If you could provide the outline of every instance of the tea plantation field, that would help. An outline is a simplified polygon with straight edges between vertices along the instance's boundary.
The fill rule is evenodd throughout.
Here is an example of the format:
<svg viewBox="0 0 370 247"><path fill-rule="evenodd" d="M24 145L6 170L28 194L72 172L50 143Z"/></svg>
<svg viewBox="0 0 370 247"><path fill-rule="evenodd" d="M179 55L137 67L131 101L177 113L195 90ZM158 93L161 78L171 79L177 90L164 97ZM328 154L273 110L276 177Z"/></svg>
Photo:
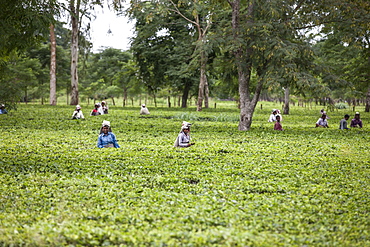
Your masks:
<svg viewBox="0 0 370 247"><path fill-rule="evenodd" d="M88 116L92 106L82 105L86 120L70 120L74 106L19 105L18 110L0 116L0 246L352 246L370 246L370 115L359 108L364 125L364 129L338 130L339 122L345 113L354 115L352 111L343 109L328 113L330 129L313 128L319 116L320 106L310 109L292 106L290 115L284 116L282 124L285 131L273 131L273 124L267 122L271 109L280 107L269 103L264 103L264 109L256 109L251 131L241 132L237 130L239 112L234 107L225 105L215 109L206 109L199 113L192 109L149 107L151 116L139 116L139 107L124 108L111 106L109 115L92 117ZM121 148L100 149L96 147L98 133L103 120L109 120L116 135ZM172 148L183 119L192 123L192 140L197 144L189 148Z"/></svg>

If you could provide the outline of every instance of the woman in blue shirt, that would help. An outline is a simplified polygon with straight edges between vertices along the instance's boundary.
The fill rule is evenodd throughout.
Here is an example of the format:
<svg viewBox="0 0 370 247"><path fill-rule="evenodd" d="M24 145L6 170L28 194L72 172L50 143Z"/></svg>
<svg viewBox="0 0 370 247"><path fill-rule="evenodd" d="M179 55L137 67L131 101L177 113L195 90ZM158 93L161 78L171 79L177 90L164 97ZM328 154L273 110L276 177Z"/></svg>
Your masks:
<svg viewBox="0 0 370 247"><path fill-rule="evenodd" d="M110 127L110 122L104 120L102 126L101 130L101 134L99 135L98 140L97 146L100 148L113 147L118 148L120 147L118 143L117 142L116 137L112 132L111 128Z"/></svg>

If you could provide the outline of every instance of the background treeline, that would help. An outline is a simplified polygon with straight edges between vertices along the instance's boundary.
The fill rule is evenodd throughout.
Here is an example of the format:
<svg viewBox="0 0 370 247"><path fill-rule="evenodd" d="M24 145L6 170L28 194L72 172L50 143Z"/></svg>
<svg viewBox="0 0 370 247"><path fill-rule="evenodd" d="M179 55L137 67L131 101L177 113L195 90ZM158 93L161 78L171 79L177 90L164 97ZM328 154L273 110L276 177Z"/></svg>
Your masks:
<svg viewBox="0 0 370 247"><path fill-rule="evenodd" d="M6 24L2 27L0 52L1 76L0 100L11 108L16 102L38 100L44 105L51 96L51 45L49 31L52 27L56 38L56 92L61 104L76 104L80 101L90 102L109 98L114 105L119 97L123 106L148 99L157 107L157 98L167 98L167 106L188 107L190 101L197 105L197 111L209 106L209 98L235 100L244 115L251 119L257 100L281 101L285 115L289 113L289 103L300 104L307 102L333 106L340 101L351 105L366 104L365 111L370 111L370 6L368 1L341 1L331 0L324 3L320 1L267 1L251 0L244 4L237 0L225 2L181 1L164 0L160 1L133 1L124 8L121 1L99 2L70 0L63 4L56 1L31 1L18 0L11 3L4 1L0 17ZM95 52L91 50L92 45L89 41L89 21L93 16L93 9L107 4L121 14L126 15L136 22L130 50L124 51L107 47ZM69 26L59 21L62 16L67 16ZM337 107L346 107L345 103Z"/></svg>

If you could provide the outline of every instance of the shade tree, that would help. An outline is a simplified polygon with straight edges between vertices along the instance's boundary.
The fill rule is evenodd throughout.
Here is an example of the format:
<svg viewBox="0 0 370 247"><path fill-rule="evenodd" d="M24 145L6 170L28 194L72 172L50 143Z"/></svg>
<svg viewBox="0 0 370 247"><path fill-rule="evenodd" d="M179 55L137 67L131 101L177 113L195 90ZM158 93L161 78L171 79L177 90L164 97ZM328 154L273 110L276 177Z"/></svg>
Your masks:
<svg viewBox="0 0 370 247"><path fill-rule="evenodd" d="M370 1L355 0L353 1L334 1L334 5L337 10L332 14L336 17L332 22L324 23L321 32L324 45L320 46L322 55L326 58L331 70L329 74L333 75L328 79L335 79L339 82L349 85L349 87L345 86L340 88L346 88L347 95L358 98L365 98L366 104L365 111L370 112L370 21Z"/></svg>

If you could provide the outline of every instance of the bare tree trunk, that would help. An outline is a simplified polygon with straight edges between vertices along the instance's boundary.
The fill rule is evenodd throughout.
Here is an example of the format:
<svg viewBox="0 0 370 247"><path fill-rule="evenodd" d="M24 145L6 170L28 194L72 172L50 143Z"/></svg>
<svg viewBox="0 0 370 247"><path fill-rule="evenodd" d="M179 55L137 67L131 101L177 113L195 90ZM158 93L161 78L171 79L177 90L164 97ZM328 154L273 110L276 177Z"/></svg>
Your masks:
<svg viewBox="0 0 370 247"><path fill-rule="evenodd" d="M365 108L365 112L370 112L370 86L369 84L368 90L366 96L366 101L365 99L366 103Z"/></svg>
<svg viewBox="0 0 370 247"><path fill-rule="evenodd" d="M239 47L234 51L235 61L238 72L239 91L240 101L240 117L238 129L242 131L249 130L252 122L252 118L256 104L257 104L260 93L262 89L262 80L258 81L253 98L250 100L250 88L249 90L251 74L252 66L250 55L252 54L252 48L243 48L240 44L236 43ZM239 40L240 26L240 0L234 0L233 2L229 1L230 5L232 9L232 22L233 38L236 42ZM253 21L254 3L251 3L248 7L248 22L252 23Z"/></svg>
<svg viewBox="0 0 370 247"><path fill-rule="evenodd" d="M205 99L205 103L207 103L207 105L204 106L208 109L208 97L205 98L205 92L207 91L208 94L208 86L206 72L206 67L207 59L206 55L204 51L201 51L200 66L200 80L198 94L197 111L201 111L202 109L203 99ZM202 46L201 49L204 49ZM207 84L207 89L206 87Z"/></svg>
<svg viewBox="0 0 370 247"><path fill-rule="evenodd" d="M25 93L24 100L27 105L28 103L28 91L26 86L25 89Z"/></svg>
<svg viewBox="0 0 370 247"><path fill-rule="evenodd" d="M289 115L289 111L290 107L289 106L290 96L290 92L289 87L287 87L285 88L284 99L284 105L283 114Z"/></svg>
<svg viewBox="0 0 370 247"><path fill-rule="evenodd" d="M71 17L72 29L71 50L71 101L70 105L77 105L79 102L78 81L78 45L79 23L79 18L80 0L77 0L76 7L75 4L75 0L70 0L70 7Z"/></svg>
<svg viewBox="0 0 370 247"><path fill-rule="evenodd" d="M197 110L197 111L201 111L202 109L202 105L204 97L204 76L203 78L202 73L204 73L204 72L201 68L201 76L199 86L198 93Z"/></svg>
<svg viewBox="0 0 370 247"><path fill-rule="evenodd" d="M181 99L181 106L182 108L186 108L187 106L187 104L189 93L191 86L192 83L191 83L188 79L185 83Z"/></svg>
<svg viewBox="0 0 370 247"><path fill-rule="evenodd" d="M50 62L50 105L55 105L57 104L56 85L56 41L54 29L54 25L52 23L49 28L50 30L50 40L51 44L50 49L51 53Z"/></svg>
<svg viewBox="0 0 370 247"><path fill-rule="evenodd" d="M191 23L196 26L197 32L198 32L197 47L200 51L200 78L198 94L198 99L196 103L197 107L197 112L202 110L203 99L205 99L205 107L208 108L208 85L206 75L206 66L208 59L207 55L205 51L205 45L207 41L206 35L209 28L211 27L212 21L205 21L205 17L201 17L197 14L194 15L192 20L185 16L178 8L177 4L176 4L171 0L170 1L174 8L170 10L178 14L187 21ZM213 16L211 12L208 16L209 17ZM184 102L182 104L184 107Z"/></svg>
<svg viewBox="0 0 370 247"><path fill-rule="evenodd" d="M171 96L170 95L171 91L169 89L167 98L168 104L168 108L171 108Z"/></svg>
<svg viewBox="0 0 370 247"><path fill-rule="evenodd" d="M128 98L127 93L127 89L128 88L124 87L123 100L123 107L125 107L127 103L127 96Z"/></svg>
<svg viewBox="0 0 370 247"><path fill-rule="evenodd" d="M68 87L67 85L66 92L66 102L68 106L69 104L69 94Z"/></svg>
<svg viewBox="0 0 370 247"><path fill-rule="evenodd" d="M115 107L115 102L114 97L111 97L112 101L112 103Z"/></svg>
<svg viewBox="0 0 370 247"><path fill-rule="evenodd" d="M206 76L205 78L205 83L204 87L205 86L204 90L205 96L204 95L205 108L209 108L209 93L208 80Z"/></svg>

